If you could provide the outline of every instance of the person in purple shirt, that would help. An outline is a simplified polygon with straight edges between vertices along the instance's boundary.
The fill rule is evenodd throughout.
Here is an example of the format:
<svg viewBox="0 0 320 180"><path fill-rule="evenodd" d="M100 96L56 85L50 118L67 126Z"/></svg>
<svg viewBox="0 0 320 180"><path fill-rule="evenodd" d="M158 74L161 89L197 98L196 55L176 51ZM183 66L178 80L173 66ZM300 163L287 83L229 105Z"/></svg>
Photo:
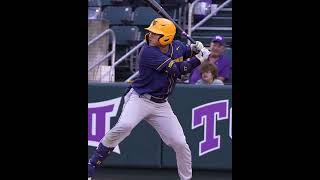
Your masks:
<svg viewBox="0 0 320 180"><path fill-rule="evenodd" d="M212 40L210 50L211 48L211 53L209 57L204 63L211 63L215 65L218 69L218 78L216 79L220 79L222 82L226 81L229 77L231 66L230 60L228 59L223 55L225 50L226 44L223 36L215 36ZM196 67L190 74L189 79L189 83L191 84L195 84L201 77L200 67Z"/></svg>
<svg viewBox="0 0 320 180"><path fill-rule="evenodd" d="M117 123L111 130L107 132L90 158L88 164L88 180L93 177L95 169L101 166L105 158L113 152L114 148L120 144L143 119L147 122L157 131L164 143L173 148L176 154L177 167L180 180L190 180L192 177L192 159L191 152L182 128L168 101L168 97L174 90L177 78L189 73L207 59L210 54L209 50L203 47L202 43L198 41L194 44L188 45L180 41L174 39L176 32L176 28L173 22L164 18L157 18L151 22L149 27L145 28L148 32L145 37L147 43L142 48L139 53L138 59L139 65L139 76L133 82L124 95L124 102L121 114Z"/></svg>

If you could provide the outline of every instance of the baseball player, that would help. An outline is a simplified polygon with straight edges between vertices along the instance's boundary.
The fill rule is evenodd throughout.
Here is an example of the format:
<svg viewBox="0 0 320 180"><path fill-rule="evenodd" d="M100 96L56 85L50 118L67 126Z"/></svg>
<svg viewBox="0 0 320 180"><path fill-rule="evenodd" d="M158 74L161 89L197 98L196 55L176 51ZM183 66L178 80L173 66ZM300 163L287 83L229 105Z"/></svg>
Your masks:
<svg viewBox="0 0 320 180"><path fill-rule="evenodd" d="M128 136L132 130L140 121L145 120L157 131L164 143L173 148L176 154L178 173L181 180L188 180L192 178L192 162L191 153L182 128L176 116L173 112L170 105L167 100L168 96L172 93L176 83L176 79L183 75L188 73L203 62L209 56L210 52L205 48L201 42L197 41L196 44L187 45L177 40L173 40L176 32L176 27L170 20L163 18L156 18L151 23L149 27L145 28L148 32L145 37L147 43L143 46L139 54L139 76L131 85L124 97L124 103L121 115L116 125L109 131L105 135L101 140L98 146L88 162L88 180L93 176L95 168L102 164L102 161L112 152L114 148ZM186 61L189 57L191 59Z"/></svg>

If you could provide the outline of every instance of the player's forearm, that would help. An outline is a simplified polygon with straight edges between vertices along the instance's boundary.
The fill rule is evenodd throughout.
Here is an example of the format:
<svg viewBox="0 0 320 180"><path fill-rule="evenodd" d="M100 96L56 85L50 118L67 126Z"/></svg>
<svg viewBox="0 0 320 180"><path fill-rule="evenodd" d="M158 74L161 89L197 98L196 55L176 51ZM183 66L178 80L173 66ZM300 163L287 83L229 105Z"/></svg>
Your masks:
<svg viewBox="0 0 320 180"><path fill-rule="evenodd" d="M179 69L181 74L184 75L191 72L192 70L201 64L201 62L196 58L195 57L191 58L191 59L187 61L179 62L175 63L179 68L177 69Z"/></svg>
<svg viewBox="0 0 320 180"><path fill-rule="evenodd" d="M175 77L179 77L182 75L184 75L191 72L192 70L201 64L200 60L198 58L194 57L193 56L190 60L181 62L176 62L173 60L172 60L168 63L166 63L165 72L169 75Z"/></svg>
<svg viewBox="0 0 320 180"><path fill-rule="evenodd" d="M192 57L192 59L191 57L189 61L185 61L190 63L192 67L190 68L192 68L191 71L195 68L199 66L201 63L201 61L195 57Z"/></svg>

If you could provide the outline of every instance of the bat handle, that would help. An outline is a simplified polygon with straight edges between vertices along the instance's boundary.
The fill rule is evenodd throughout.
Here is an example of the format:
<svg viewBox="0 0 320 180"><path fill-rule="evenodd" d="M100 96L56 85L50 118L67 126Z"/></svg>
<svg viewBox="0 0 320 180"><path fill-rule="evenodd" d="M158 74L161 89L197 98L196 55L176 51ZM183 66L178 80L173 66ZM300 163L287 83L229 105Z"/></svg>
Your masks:
<svg viewBox="0 0 320 180"><path fill-rule="evenodd" d="M182 33L182 35L183 35L194 44L196 43L194 39L188 35L184 30Z"/></svg>

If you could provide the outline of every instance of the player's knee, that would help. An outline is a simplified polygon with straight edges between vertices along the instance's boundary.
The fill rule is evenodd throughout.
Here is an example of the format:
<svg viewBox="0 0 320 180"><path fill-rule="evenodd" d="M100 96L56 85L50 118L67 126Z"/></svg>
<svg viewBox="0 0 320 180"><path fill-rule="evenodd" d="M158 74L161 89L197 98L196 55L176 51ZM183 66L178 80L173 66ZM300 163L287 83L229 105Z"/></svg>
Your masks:
<svg viewBox="0 0 320 180"><path fill-rule="evenodd" d="M134 125L130 123L118 123L120 124L116 124L116 126L111 129L110 132L113 133L117 134L130 133L134 127Z"/></svg>
<svg viewBox="0 0 320 180"><path fill-rule="evenodd" d="M134 127L132 126L134 125L126 124L118 124L110 130L105 136L104 139L107 145L108 144L112 144L117 141L118 141L119 138L125 137L129 135Z"/></svg>
<svg viewBox="0 0 320 180"><path fill-rule="evenodd" d="M128 123L121 126L121 128L122 132L127 133L129 133L130 135L130 133L134 127L132 124Z"/></svg>
<svg viewBox="0 0 320 180"><path fill-rule="evenodd" d="M184 140L186 139L177 139L173 140L171 144L172 144L173 149L176 151L180 151L189 149L189 147L186 141Z"/></svg>

